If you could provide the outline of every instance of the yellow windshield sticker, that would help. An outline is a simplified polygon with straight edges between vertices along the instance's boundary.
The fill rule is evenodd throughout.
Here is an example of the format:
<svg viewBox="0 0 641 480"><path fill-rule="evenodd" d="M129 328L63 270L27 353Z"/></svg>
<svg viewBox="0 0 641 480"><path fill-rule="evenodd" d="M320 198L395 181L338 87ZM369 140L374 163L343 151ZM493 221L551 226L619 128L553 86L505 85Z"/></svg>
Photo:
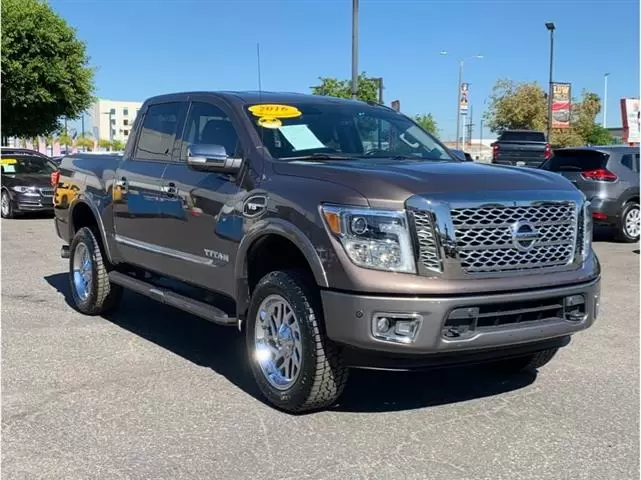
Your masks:
<svg viewBox="0 0 641 480"><path fill-rule="evenodd" d="M249 111L255 116L261 118L295 118L301 116L302 112L295 107L287 105L275 104L260 104L249 107Z"/></svg>
<svg viewBox="0 0 641 480"><path fill-rule="evenodd" d="M3 165L14 165L18 163L16 159L12 158L4 158L0 159L0 164Z"/></svg>
<svg viewBox="0 0 641 480"><path fill-rule="evenodd" d="M276 118L264 117L262 117L257 120L258 125L264 128L272 129L276 129L282 126L282 122L280 119Z"/></svg>

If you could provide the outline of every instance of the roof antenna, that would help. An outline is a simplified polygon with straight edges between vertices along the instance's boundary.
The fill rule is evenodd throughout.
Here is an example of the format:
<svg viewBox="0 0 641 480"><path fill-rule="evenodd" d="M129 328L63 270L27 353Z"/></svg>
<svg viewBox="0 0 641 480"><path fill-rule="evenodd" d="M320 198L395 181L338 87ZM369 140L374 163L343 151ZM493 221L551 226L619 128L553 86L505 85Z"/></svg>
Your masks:
<svg viewBox="0 0 641 480"><path fill-rule="evenodd" d="M258 83L258 87L260 100L262 101L262 92L261 77L261 73L260 52L260 45L261 44L257 43L257 63Z"/></svg>

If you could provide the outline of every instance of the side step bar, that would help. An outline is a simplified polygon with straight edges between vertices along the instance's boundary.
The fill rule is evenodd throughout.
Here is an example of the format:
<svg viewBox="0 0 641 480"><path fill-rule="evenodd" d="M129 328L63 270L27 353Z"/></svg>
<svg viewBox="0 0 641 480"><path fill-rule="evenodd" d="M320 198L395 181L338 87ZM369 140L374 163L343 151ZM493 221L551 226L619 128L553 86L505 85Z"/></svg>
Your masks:
<svg viewBox="0 0 641 480"><path fill-rule="evenodd" d="M211 305L154 285L119 272L113 271L109 273L109 280L113 283L151 298L165 304L169 305L217 324L226 325L236 325L239 321L235 318L229 317L225 312Z"/></svg>

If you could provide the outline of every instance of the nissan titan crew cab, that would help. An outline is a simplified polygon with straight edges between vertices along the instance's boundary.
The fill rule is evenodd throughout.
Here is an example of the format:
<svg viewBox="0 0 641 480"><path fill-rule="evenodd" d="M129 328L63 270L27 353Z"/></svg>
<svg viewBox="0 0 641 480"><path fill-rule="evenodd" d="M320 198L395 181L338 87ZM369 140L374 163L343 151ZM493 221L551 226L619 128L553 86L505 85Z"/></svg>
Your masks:
<svg viewBox="0 0 641 480"><path fill-rule="evenodd" d="M324 408L336 402L346 384L349 368L410 369L450 364L487 362L505 373L537 368L550 361L559 348L568 344L571 335L589 327L598 315L601 270L591 245L591 216L584 195L562 176L548 171L463 162L407 116L381 105L321 96L270 93L196 92L164 95L148 99L141 109L122 155L72 155L63 159L51 182L65 194L55 196L55 229L65 243L60 254L69 260L71 290L77 310L88 315L103 315L117 308L124 288L222 325L234 326L245 332L247 356L260 391L272 405L291 413Z"/></svg>

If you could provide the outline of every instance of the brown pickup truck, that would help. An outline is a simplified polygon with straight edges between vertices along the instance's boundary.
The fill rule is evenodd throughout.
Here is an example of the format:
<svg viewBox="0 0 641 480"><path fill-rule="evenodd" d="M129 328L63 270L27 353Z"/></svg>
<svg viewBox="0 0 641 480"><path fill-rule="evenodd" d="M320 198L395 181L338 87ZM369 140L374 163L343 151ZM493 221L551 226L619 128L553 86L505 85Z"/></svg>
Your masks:
<svg viewBox="0 0 641 480"><path fill-rule="evenodd" d="M77 310L90 315L104 314L117 308L124 287L222 325L234 326L246 333L246 351L256 381L268 402L286 411L297 412L328 407L340 397L351 368L413 369L441 365L487 362L505 373L541 367L578 332L593 324L599 307L600 265L591 247L591 218L585 197L568 180L547 171L462 162L411 119L382 105L318 96L259 92L192 92L158 96L144 102L123 155L72 155L63 159L51 182L58 187L73 185L74 195L55 205L55 229L66 244L60 253L69 260L70 284Z"/></svg>

